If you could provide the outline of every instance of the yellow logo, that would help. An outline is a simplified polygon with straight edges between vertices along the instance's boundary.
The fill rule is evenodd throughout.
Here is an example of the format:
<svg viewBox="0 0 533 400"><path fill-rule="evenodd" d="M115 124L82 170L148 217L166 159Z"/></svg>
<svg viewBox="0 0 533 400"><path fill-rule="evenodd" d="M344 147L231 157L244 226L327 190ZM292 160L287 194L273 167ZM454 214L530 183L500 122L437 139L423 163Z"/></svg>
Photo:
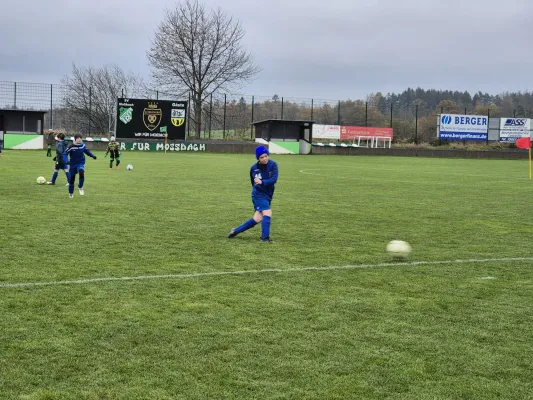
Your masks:
<svg viewBox="0 0 533 400"><path fill-rule="evenodd" d="M185 110L181 109L172 109L171 112L171 121L174 126L178 127L182 125L185 121Z"/></svg>
<svg viewBox="0 0 533 400"><path fill-rule="evenodd" d="M143 110L143 121L147 129L151 131L155 130L161 122L162 118L162 110L159 108L157 108L157 103L152 103L148 102L148 107Z"/></svg>

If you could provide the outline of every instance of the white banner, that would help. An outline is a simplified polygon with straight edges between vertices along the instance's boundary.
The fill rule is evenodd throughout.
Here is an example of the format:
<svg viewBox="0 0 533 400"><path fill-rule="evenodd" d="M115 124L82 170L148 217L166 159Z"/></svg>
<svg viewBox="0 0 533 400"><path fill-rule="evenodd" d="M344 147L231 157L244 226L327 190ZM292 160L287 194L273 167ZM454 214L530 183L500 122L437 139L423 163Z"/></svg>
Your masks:
<svg viewBox="0 0 533 400"><path fill-rule="evenodd" d="M451 140L487 140L488 134L488 116L466 115L444 114L440 116L440 124L439 135L440 139Z"/></svg>
<svg viewBox="0 0 533 400"><path fill-rule="evenodd" d="M531 120L528 118L500 118L500 142L515 142L519 138L526 137L530 137L531 131Z"/></svg>
<svg viewBox="0 0 533 400"><path fill-rule="evenodd" d="M481 115L472 115L450 114L443 114L440 116L439 139L454 140L487 140L488 117Z"/></svg>
<svg viewBox="0 0 533 400"><path fill-rule="evenodd" d="M328 125L314 124L313 127L313 134L312 132L313 139L317 138L324 139L333 139L340 140L340 132L341 128L340 125Z"/></svg>

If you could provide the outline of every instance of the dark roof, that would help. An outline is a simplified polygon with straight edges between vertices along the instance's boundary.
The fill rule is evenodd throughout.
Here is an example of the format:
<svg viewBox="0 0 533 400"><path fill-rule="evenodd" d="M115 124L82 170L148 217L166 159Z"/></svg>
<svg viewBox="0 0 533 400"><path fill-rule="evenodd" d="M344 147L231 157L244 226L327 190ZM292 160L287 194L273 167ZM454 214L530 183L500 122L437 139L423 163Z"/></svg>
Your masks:
<svg viewBox="0 0 533 400"><path fill-rule="evenodd" d="M41 110L34 110L16 109L12 109L0 108L0 112L4 112L5 111L9 112L26 113L46 113L49 111Z"/></svg>
<svg viewBox="0 0 533 400"><path fill-rule="evenodd" d="M267 119L265 120L258 121L251 123L254 125L269 122L288 123L313 123L316 121L308 120L291 120L271 119Z"/></svg>

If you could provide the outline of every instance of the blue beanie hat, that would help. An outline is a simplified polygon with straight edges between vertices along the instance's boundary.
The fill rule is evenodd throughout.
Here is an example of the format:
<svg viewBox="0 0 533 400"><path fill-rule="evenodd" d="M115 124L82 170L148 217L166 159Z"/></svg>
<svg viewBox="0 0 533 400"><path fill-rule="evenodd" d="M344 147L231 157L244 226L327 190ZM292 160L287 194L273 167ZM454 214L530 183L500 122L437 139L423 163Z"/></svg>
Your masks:
<svg viewBox="0 0 533 400"><path fill-rule="evenodd" d="M270 155L268 149L264 146L260 146L255 149L256 160L257 158L258 160L260 156L264 154Z"/></svg>

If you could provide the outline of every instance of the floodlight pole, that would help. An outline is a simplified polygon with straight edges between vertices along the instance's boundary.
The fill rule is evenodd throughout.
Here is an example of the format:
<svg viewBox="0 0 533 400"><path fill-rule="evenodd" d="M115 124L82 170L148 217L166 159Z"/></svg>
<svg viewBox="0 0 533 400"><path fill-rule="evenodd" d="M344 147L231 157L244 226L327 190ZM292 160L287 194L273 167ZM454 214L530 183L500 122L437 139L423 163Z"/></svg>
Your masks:
<svg viewBox="0 0 533 400"><path fill-rule="evenodd" d="M418 144L418 136L417 138L418 132L418 104L416 104L415 109L415 144Z"/></svg>
<svg viewBox="0 0 533 400"><path fill-rule="evenodd" d="M489 142L489 133L490 117L490 108L488 108L487 113L487 137L486 144L490 143Z"/></svg>
<svg viewBox="0 0 533 400"><path fill-rule="evenodd" d="M51 83L50 88L50 121L49 128L52 129L53 129L53 86Z"/></svg>
<svg viewBox="0 0 533 400"><path fill-rule="evenodd" d="M252 96L251 114L251 120L252 124L251 127L251 139L253 139L253 131L254 113L254 96Z"/></svg>

